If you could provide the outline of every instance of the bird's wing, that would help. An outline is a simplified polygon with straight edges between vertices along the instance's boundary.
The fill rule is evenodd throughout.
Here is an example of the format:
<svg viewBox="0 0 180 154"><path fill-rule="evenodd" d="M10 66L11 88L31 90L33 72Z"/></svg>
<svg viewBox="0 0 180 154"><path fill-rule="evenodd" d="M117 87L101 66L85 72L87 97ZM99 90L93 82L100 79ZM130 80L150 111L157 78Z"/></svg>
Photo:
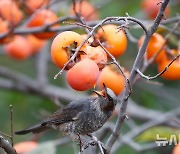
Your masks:
<svg viewBox="0 0 180 154"><path fill-rule="evenodd" d="M81 99L77 101L74 101L69 104L65 107L58 110L50 116L47 120L42 123L42 125L51 124L62 124L67 122L74 121L78 120L80 116L82 116L83 111L85 107L85 105L87 106L91 103L92 99L86 98L82 99Z"/></svg>

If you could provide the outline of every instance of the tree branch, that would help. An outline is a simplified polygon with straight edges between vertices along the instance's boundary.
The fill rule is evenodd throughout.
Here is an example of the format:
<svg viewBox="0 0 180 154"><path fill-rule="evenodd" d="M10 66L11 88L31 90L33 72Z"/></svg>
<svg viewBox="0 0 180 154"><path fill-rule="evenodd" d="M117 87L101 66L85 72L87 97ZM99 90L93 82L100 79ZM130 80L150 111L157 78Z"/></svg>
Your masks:
<svg viewBox="0 0 180 154"><path fill-rule="evenodd" d="M8 140L5 140L0 134L0 147L4 149L7 153L8 154L17 154L15 150L11 145Z"/></svg>
<svg viewBox="0 0 180 154"><path fill-rule="evenodd" d="M136 58L129 77L130 84L132 84L135 78L137 73L136 70L139 69L141 62L142 59L147 47L149 40L152 35L157 29L163 16L165 9L167 6L169 2L169 0L165 0L163 1L157 16L153 24L150 29L145 34L145 38L143 43L140 49ZM118 117L116 124L116 126L113 132L109 138L106 145L107 146L107 150L106 153L110 153L111 149L113 145L117 139L120 133L121 128L123 123L125 119L126 112L127 106L128 101L129 93L128 89L126 88L123 93L122 97L122 101L121 106Z"/></svg>

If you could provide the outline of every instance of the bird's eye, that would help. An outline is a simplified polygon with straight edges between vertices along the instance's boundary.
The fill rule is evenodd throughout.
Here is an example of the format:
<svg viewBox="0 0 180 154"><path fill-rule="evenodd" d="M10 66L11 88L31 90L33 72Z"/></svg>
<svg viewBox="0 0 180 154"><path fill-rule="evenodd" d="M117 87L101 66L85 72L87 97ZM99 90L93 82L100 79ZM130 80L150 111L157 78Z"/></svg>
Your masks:
<svg viewBox="0 0 180 154"><path fill-rule="evenodd" d="M112 97L108 97L109 101L112 101L113 100Z"/></svg>

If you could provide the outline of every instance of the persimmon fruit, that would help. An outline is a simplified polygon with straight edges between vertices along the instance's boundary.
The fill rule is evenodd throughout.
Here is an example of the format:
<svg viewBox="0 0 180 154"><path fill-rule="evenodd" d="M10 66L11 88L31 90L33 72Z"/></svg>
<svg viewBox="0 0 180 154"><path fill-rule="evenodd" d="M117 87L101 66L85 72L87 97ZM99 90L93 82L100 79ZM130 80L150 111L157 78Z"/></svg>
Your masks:
<svg viewBox="0 0 180 154"><path fill-rule="evenodd" d="M90 37L87 42L89 44L90 44L94 41L93 37ZM84 39L85 40L87 38L87 34L81 34L81 35Z"/></svg>
<svg viewBox="0 0 180 154"><path fill-rule="evenodd" d="M118 30L118 26L110 24L111 25L106 25L101 27L97 32L97 37L104 45L107 50L115 57L117 57L123 54L125 51L127 47L127 39L125 34L122 30Z"/></svg>
<svg viewBox="0 0 180 154"><path fill-rule="evenodd" d="M85 51L84 49L85 54L82 54L81 59L88 58L94 61L98 65L99 69L105 68L104 67L107 62L107 55L106 53L100 46L96 47L87 46L86 49Z"/></svg>
<svg viewBox="0 0 180 154"><path fill-rule="evenodd" d="M118 95L122 92L125 87L125 84L126 82L124 78L120 72L114 65L109 65L105 66L100 73L99 77L97 81L97 86L101 89L103 89L103 83L105 83L105 85L113 90L116 95ZM128 75L128 73L125 74Z"/></svg>
<svg viewBox="0 0 180 154"><path fill-rule="evenodd" d="M51 46L51 56L54 63L60 68L62 68L64 65L69 59L72 55L74 50L83 42L83 37L79 34L75 32L71 31L66 31L57 35L54 39ZM84 50L85 45L79 50ZM68 69L69 69L69 67L65 68ZM69 65L71 65L70 63Z"/></svg>
<svg viewBox="0 0 180 154"><path fill-rule="evenodd" d="M0 0L0 14L3 19L8 20L11 24L15 24L14 25L18 23L22 20L23 16L23 14L21 10L17 7L16 3L12 0Z"/></svg>
<svg viewBox="0 0 180 154"><path fill-rule="evenodd" d="M159 0L142 0L141 5L142 10L146 16L147 18L151 19L155 19L157 15L160 8L161 4L157 4L159 3ZM164 12L166 17L169 17L170 13L170 8L168 5L165 10L165 12Z"/></svg>
<svg viewBox="0 0 180 154"><path fill-rule="evenodd" d="M180 58L179 58L175 60L169 67L166 71L167 72L165 72L160 76L168 80L180 80ZM173 60L172 58L170 59L167 58L165 59L158 64L158 71L159 73L163 71L168 64ZM179 53L180 55L180 52L178 52ZM172 52L174 52L173 50Z"/></svg>
<svg viewBox="0 0 180 154"><path fill-rule="evenodd" d="M75 3L75 8L76 12L83 16L87 21L94 20L98 19L98 15L99 17L97 10L95 8L90 2L86 1L82 1L82 2L79 1ZM69 11L71 15L75 15L74 9L73 7L73 3L70 7L70 11Z"/></svg>
<svg viewBox="0 0 180 154"><path fill-rule="evenodd" d="M41 39L39 39L36 37L30 34L30 35L27 36L27 40L28 40L32 47L32 54L35 54L39 52L41 48L45 45L45 41Z"/></svg>
<svg viewBox="0 0 180 154"><path fill-rule="evenodd" d="M6 44L5 43L4 49L5 47L5 52L11 57L18 60L24 60L28 58L32 53L32 47L31 45L25 37L21 36L17 36L19 35L15 36L13 40L10 42Z"/></svg>
<svg viewBox="0 0 180 154"><path fill-rule="evenodd" d="M47 24L53 23L53 22L57 21L58 17L57 16L53 11L46 9L42 9L38 11L37 11L32 17L29 22L28 21L27 27L39 27L43 26ZM33 35L40 39L48 39L54 36L56 34L53 32L41 32L37 33L34 33ZM51 27L55 27L59 25L57 24L56 24Z"/></svg>
<svg viewBox="0 0 180 154"><path fill-rule="evenodd" d="M163 49L162 46L164 45L165 41L165 40L162 35L158 34L159 33L154 33L151 37L147 47L147 58L148 60L152 58L156 53L160 51L160 52L155 59L154 62L157 63L166 58L166 44ZM144 40L144 36L143 36L139 39L138 43L138 47L139 49L142 44ZM162 50L161 49L162 47Z"/></svg>
<svg viewBox="0 0 180 154"><path fill-rule="evenodd" d="M8 22L9 21L3 20L1 17L0 19L0 34L7 33L9 31ZM0 44L3 44L8 42L12 40L11 39L10 37L5 37L1 39L0 40Z"/></svg>
<svg viewBox="0 0 180 154"><path fill-rule="evenodd" d="M175 145L173 149L172 154L180 154L180 144L176 144L178 145Z"/></svg>
<svg viewBox="0 0 180 154"><path fill-rule="evenodd" d="M88 59L85 59L75 64L72 68L67 71L66 75L66 79L69 85L74 89L78 91L84 91L89 89L93 87L95 84L98 78L99 74L99 69L96 63L92 60Z"/></svg>
<svg viewBox="0 0 180 154"><path fill-rule="evenodd" d="M26 0L26 5L28 13L32 13L38 9L42 7L47 5L49 1L50 0Z"/></svg>
<svg viewBox="0 0 180 154"><path fill-rule="evenodd" d="M27 152L29 152L36 148L37 148L38 144L37 142L33 141L24 141L26 142L21 142L14 145L14 148L18 154L23 154Z"/></svg>

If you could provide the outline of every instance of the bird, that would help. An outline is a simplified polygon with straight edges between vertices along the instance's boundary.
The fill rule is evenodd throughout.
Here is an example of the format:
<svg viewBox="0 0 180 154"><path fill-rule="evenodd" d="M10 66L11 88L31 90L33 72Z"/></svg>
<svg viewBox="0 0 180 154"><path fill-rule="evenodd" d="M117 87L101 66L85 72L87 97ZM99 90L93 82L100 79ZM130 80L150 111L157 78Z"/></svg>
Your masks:
<svg viewBox="0 0 180 154"><path fill-rule="evenodd" d="M103 90L101 91L92 90L98 95L95 97L89 97L81 98L81 99L70 102L67 106L61 108L48 117L47 119L38 124L20 131L15 132L16 135L23 135L29 133L39 133L51 128L57 129L70 136L89 135L94 132L100 129L106 122L113 112L117 103L117 98L113 91L104 84L103 83L104 87Z"/></svg>

